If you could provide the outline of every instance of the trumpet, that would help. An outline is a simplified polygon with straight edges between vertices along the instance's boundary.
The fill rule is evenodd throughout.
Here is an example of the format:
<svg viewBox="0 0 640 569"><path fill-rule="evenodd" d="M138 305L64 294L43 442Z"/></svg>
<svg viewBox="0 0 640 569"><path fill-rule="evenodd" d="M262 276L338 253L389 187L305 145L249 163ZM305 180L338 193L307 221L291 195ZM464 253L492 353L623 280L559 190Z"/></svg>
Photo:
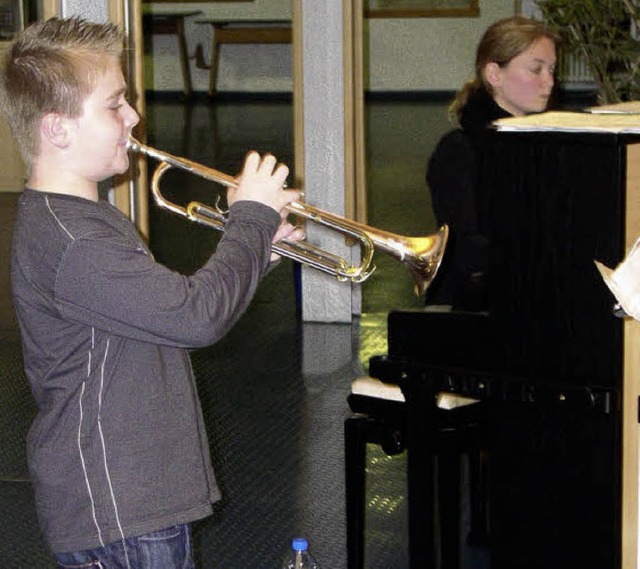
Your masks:
<svg viewBox="0 0 640 569"><path fill-rule="evenodd" d="M381 250L405 264L413 275L415 282L414 292L419 296L424 294L438 271L445 249L448 237L448 227L444 224L436 233L421 237L407 237L380 230L320 209L303 202L296 201L286 205L288 213L340 233L361 246L360 265L352 265L345 258L322 249L303 240L295 241L280 240L272 245L272 252L331 275L341 281L360 283L366 280L376 268L372 263L374 250ZM128 149L159 161L152 175L151 190L156 204L161 208L192 221L222 231L226 230L227 214L217 203L213 206L193 201L184 206L178 205L166 199L160 191L160 179L169 169L174 168L186 171L226 187L237 187L237 178L196 162L161 151L146 145L131 137L128 144Z"/></svg>

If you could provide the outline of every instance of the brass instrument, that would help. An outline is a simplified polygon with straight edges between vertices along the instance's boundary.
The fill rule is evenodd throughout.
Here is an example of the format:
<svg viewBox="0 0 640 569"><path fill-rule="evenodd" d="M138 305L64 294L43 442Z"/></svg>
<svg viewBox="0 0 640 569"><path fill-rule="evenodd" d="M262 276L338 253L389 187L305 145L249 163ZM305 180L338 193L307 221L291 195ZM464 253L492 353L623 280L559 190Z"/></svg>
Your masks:
<svg viewBox="0 0 640 569"><path fill-rule="evenodd" d="M417 295L423 294L435 276L442 260L448 237L448 227L444 224L436 233L422 237L404 237L374 228L319 209L303 202L293 202L285 206L290 214L322 225L351 238L361 246L361 261L359 266L352 266L343 258L326 251L303 240L294 242L283 240L273 244L272 251L284 257L292 259L334 276L341 281L364 282L376 268L371 263L374 249L382 250L405 264L415 277L415 291ZM223 231L226 224L226 212L217 206L211 206L198 202L190 202L184 207L168 201L161 193L159 187L161 178L168 169L173 168L184 170L227 187L238 187L236 178L201 164L157 150L130 137L128 149L143 154L160 162L152 175L151 188L156 204L160 207L195 222Z"/></svg>

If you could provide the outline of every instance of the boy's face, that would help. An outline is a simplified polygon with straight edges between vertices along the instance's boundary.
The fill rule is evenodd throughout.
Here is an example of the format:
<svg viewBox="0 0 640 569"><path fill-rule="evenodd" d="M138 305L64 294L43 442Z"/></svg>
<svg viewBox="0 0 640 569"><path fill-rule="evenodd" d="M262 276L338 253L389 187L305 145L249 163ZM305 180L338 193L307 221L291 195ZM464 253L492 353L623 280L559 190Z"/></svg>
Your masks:
<svg viewBox="0 0 640 569"><path fill-rule="evenodd" d="M128 168L129 162L127 150L127 142L133 128L139 121L138 115L125 98L126 85L118 59L114 57L108 57L105 72L99 76L93 91L84 101L82 113L75 121L73 141L76 173L86 180L96 182L124 172Z"/></svg>

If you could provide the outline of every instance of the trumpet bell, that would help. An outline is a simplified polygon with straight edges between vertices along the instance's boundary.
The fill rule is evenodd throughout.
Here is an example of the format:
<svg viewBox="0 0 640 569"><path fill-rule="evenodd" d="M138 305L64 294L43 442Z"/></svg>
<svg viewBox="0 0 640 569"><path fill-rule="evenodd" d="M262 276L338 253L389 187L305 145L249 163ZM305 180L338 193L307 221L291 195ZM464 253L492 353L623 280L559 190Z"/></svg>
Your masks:
<svg viewBox="0 0 640 569"><path fill-rule="evenodd" d="M415 285L414 290L417 296L421 296L425 294L427 289L435 277L442 261L448 239L449 230L447 225L443 225L436 234L428 237L414 238L408 238L409 243L407 245L408 254L403 261L413 274L415 281Z"/></svg>
<svg viewBox="0 0 640 569"><path fill-rule="evenodd" d="M371 239L376 250L382 250L404 264L412 273L415 282L414 291L417 296L423 296L437 273L442 261L445 252L449 234L449 229L447 225L442 225L436 233L424 236L414 237L401 236L385 231L358 224L360 229Z"/></svg>

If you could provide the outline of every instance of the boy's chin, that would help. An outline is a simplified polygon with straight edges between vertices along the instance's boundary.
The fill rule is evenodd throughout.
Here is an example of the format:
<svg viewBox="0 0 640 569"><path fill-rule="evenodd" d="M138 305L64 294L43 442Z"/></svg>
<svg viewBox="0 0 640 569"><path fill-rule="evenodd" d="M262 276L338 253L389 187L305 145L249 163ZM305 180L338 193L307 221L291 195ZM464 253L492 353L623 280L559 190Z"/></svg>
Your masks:
<svg viewBox="0 0 640 569"><path fill-rule="evenodd" d="M113 175L119 175L123 174L128 171L129 167L129 160L127 156L122 162L122 163L114 167Z"/></svg>

